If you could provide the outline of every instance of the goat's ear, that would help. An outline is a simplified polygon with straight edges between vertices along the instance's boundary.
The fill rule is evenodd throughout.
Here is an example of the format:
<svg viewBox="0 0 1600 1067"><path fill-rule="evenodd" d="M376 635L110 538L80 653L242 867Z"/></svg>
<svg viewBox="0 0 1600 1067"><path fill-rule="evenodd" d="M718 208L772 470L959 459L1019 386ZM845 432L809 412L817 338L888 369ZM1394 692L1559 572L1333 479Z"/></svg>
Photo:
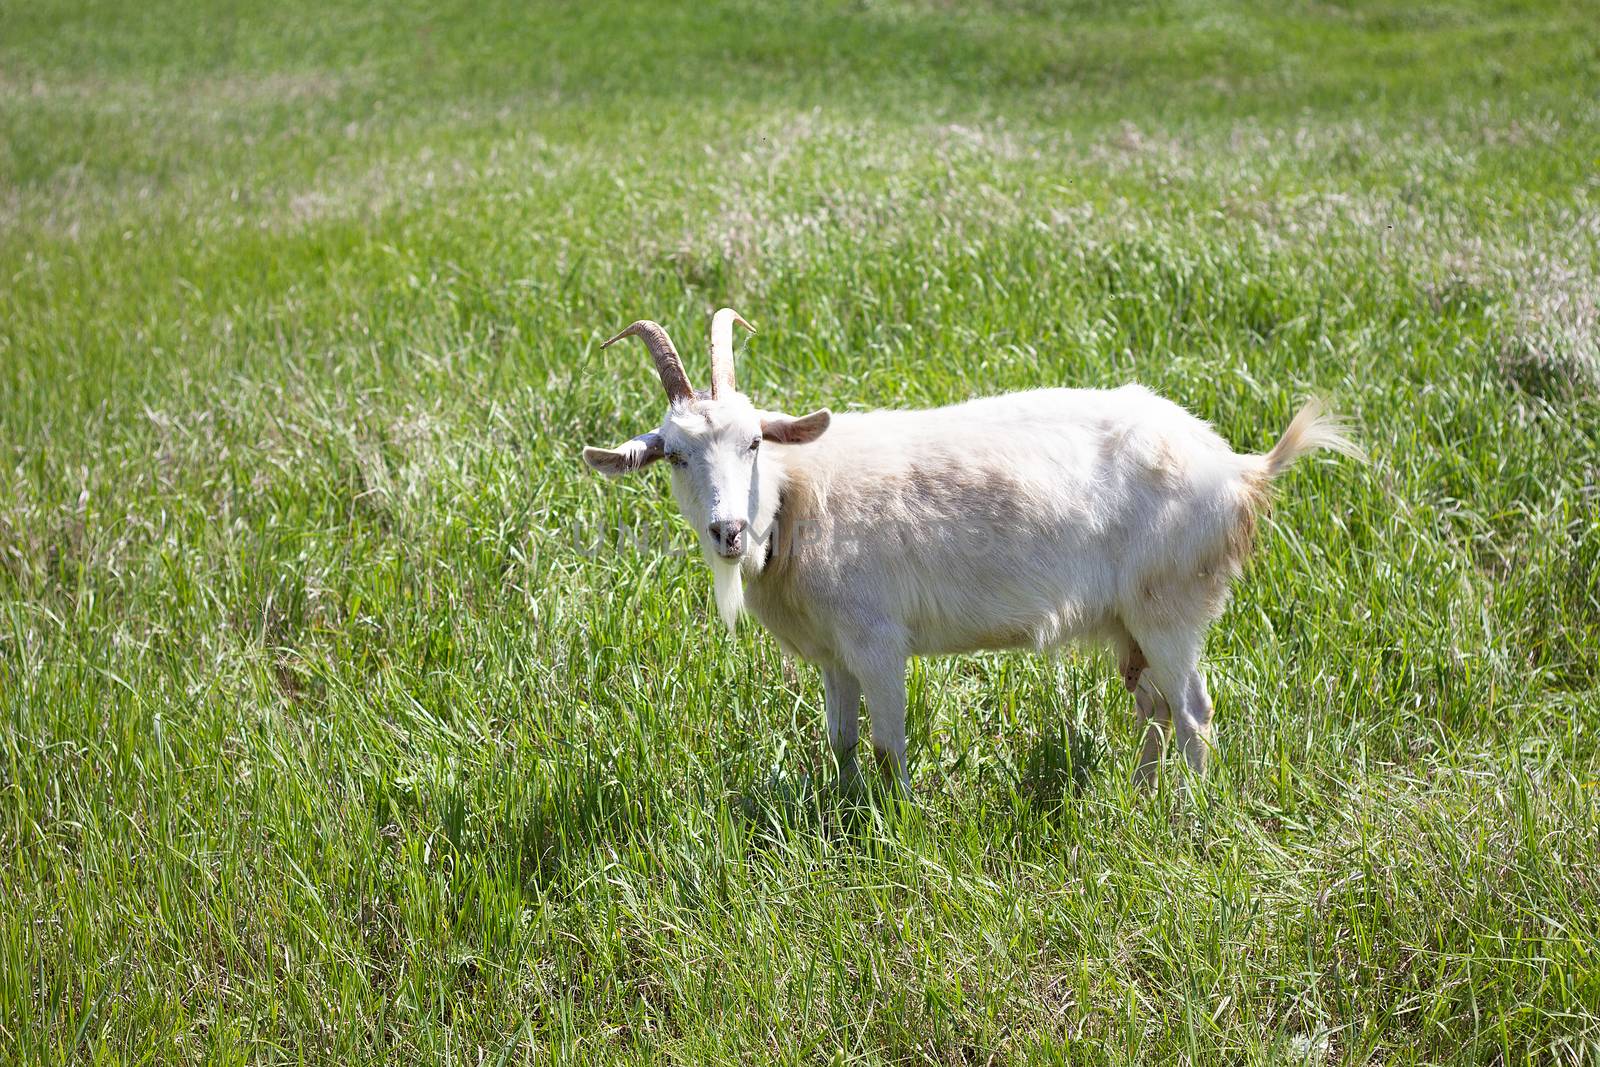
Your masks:
<svg viewBox="0 0 1600 1067"><path fill-rule="evenodd" d="M583 449L583 458L590 467L603 474L614 477L639 469L662 458L664 454L664 440L659 432L651 431L636 437L613 450L590 447Z"/></svg>
<svg viewBox="0 0 1600 1067"><path fill-rule="evenodd" d="M782 444L805 444L813 441L829 428L831 420L831 412L824 408L799 417L773 415L763 418L761 427L763 438Z"/></svg>

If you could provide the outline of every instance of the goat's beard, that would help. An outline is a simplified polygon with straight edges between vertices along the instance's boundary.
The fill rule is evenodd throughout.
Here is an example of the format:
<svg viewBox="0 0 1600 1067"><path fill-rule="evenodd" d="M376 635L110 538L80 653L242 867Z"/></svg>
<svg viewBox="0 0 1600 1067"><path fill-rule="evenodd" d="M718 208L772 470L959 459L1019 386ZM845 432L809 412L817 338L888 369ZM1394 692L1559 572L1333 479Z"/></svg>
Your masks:
<svg viewBox="0 0 1600 1067"><path fill-rule="evenodd" d="M743 606L742 559L726 560L714 554L707 555L713 573L715 597L719 614L731 633L735 631L738 618Z"/></svg>

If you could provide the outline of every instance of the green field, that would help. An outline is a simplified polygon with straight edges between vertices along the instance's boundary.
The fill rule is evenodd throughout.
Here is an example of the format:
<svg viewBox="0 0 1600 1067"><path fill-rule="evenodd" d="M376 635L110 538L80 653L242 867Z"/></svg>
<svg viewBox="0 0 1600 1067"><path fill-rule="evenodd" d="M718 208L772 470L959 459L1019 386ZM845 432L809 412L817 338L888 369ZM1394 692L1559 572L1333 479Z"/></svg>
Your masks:
<svg viewBox="0 0 1600 1067"><path fill-rule="evenodd" d="M0 0L0 1062L573 1062L1600 1063L1600 9L1593 3L882 1L351 5ZM740 351L740 384L782 410L927 405L1037 385L1145 383L1211 421L1240 450L1264 450L1313 391L1350 416L1372 460L1297 467L1207 653L1220 747L1207 781L1131 791L1132 707L1105 653L918 661L910 675L911 799L833 789L816 671L787 665L759 626L721 627L701 560L636 547L618 526L689 545L661 470L607 484L578 455L655 425L663 398L641 346L597 347L635 317L661 319L703 383L706 321L726 303L760 327Z"/></svg>

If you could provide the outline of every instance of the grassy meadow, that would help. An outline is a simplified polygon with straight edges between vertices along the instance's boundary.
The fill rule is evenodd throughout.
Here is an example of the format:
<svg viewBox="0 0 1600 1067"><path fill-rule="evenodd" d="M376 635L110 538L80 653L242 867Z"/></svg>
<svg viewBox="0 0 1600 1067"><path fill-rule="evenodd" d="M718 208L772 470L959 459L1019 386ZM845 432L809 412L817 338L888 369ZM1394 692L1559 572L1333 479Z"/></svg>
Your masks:
<svg viewBox="0 0 1600 1067"><path fill-rule="evenodd" d="M1600 11L1593 3L917 0L572 4L0 0L0 1062L55 1063L1600 1063ZM655 425L663 399L642 347L597 344L638 316L665 322L701 381L709 312L729 303L760 328L740 349L740 385L775 409L928 405L1039 385L1145 383L1208 419L1239 449L1265 449L1312 391L1350 415L1372 460L1296 467L1206 656L1220 734L1213 774L1189 790L1171 765L1156 794L1131 791L1132 708L1105 653L989 655L914 663L910 679L911 803L831 789L819 677L747 621L733 637L717 622L704 563L659 547L689 544L660 469L606 484L578 456Z"/></svg>

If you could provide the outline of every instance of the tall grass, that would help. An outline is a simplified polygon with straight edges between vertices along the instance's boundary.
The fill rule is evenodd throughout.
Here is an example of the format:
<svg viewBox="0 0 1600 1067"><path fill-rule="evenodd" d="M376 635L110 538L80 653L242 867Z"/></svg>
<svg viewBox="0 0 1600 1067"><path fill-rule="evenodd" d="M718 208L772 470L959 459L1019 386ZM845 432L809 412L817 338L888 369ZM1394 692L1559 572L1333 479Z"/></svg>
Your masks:
<svg viewBox="0 0 1600 1067"><path fill-rule="evenodd" d="M1600 57L1588 4L983 4L421 5L52 3L0 3L0 911L0 1053L7 1062L454 1061L1594 1062L1600 1055L1600 390L1596 298L1600 290ZM911 674L912 804L833 792L814 671L791 672L756 626L723 632L699 560L616 543L618 527L680 531L661 476L601 485L577 459L659 419L659 390L637 352L598 351L597 340L640 315L662 319L695 354L710 310L726 302L761 327L740 356L741 383L772 407L923 405L1036 385L1146 383L1211 420L1237 448L1267 448L1303 394L1322 391L1353 417L1373 462L1297 468L1206 656L1221 729L1215 772L1195 794L1130 792L1131 708L1102 655L990 655L915 663Z"/></svg>

